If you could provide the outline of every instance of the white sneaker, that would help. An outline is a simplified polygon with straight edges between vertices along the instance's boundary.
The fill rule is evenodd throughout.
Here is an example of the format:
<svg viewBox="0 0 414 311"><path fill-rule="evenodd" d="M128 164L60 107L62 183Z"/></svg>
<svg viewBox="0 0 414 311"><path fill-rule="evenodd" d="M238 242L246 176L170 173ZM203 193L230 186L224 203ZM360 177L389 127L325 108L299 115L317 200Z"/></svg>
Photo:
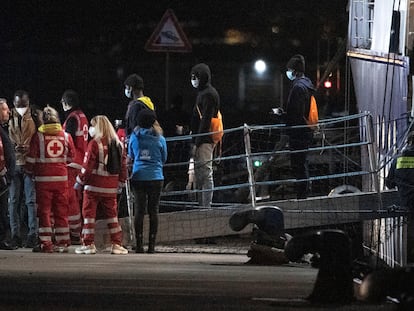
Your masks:
<svg viewBox="0 0 414 311"><path fill-rule="evenodd" d="M111 254L122 255L128 254L128 250L122 246L117 244L112 244L111 250Z"/></svg>
<svg viewBox="0 0 414 311"><path fill-rule="evenodd" d="M75 249L75 253L78 254L96 254L96 248L94 244L90 244L92 245L84 245Z"/></svg>

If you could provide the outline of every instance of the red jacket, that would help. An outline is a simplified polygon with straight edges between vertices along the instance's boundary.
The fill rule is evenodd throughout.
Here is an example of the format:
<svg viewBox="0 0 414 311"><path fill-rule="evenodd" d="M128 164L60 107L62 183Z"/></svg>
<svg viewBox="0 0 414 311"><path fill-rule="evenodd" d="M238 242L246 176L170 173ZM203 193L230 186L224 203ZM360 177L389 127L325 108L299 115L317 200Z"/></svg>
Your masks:
<svg viewBox="0 0 414 311"><path fill-rule="evenodd" d="M76 151L73 161L68 166L76 168L81 169L83 161L84 156L87 148L88 142L88 127L89 123L87 118L81 110L77 109L72 111L67 117L63 125L63 129L66 130L66 125L68 120L72 118L76 120L76 124L77 126L75 134L74 143Z"/></svg>
<svg viewBox="0 0 414 311"><path fill-rule="evenodd" d="M77 176L76 181L80 184L84 186L84 190L96 193L105 196L109 196L116 195L119 186L123 186L125 183L127 175L126 162L126 157L125 148L123 148L121 174L111 174L108 172L106 167L108 155L108 142L106 138L96 139L94 138L89 142L82 166L81 173Z"/></svg>
<svg viewBox="0 0 414 311"><path fill-rule="evenodd" d="M58 182L62 182L67 183L67 163L72 161L75 149L72 138L69 134L63 131L60 124L47 124L41 126L38 131L31 139L29 152L26 157L26 163L25 168L27 173L34 176L36 182L40 182L44 185L54 185Z"/></svg>

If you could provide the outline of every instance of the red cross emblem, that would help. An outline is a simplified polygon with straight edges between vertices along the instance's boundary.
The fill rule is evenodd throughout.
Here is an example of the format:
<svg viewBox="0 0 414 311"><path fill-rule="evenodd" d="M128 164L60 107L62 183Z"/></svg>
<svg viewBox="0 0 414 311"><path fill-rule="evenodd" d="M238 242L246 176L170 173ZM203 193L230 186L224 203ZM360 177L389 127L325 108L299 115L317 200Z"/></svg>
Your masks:
<svg viewBox="0 0 414 311"><path fill-rule="evenodd" d="M85 124L83 127L83 135L84 141L88 141L88 125Z"/></svg>
<svg viewBox="0 0 414 311"><path fill-rule="evenodd" d="M64 150L64 147L61 141L54 139L55 140L51 140L47 145L46 150L47 150L47 154L51 157L58 157L62 155Z"/></svg>

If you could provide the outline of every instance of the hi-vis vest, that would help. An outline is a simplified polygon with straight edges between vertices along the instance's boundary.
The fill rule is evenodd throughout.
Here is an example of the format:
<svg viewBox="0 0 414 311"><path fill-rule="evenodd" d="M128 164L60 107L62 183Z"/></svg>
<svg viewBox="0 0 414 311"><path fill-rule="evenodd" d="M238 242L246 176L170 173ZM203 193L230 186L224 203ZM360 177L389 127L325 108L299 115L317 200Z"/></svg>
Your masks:
<svg viewBox="0 0 414 311"><path fill-rule="evenodd" d="M66 121L71 118L75 118L77 122L77 127L74 142L76 152L73 161L67 166L79 169L83 168L82 167L83 159L87 148L88 142L88 119L82 111L78 110L73 110L68 116L62 127L65 131L66 127Z"/></svg>
<svg viewBox="0 0 414 311"><path fill-rule="evenodd" d="M414 156L401 156L397 159L396 168L397 170L404 169L414 169Z"/></svg>
<svg viewBox="0 0 414 311"><path fill-rule="evenodd" d="M28 155L26 157L26 167L27 171L33 173L36 182L39 182L52 185L57 182L65 182L67 185L67 162L71 161L73 151L73 142L71 136L63 131L53 134L38 132L33 136Z"/></svg>
<svg viewBox="0 0 414 311"><path fill-rule="evenodd" d="M85 191L93 192L105 196L109 196L116 195L119 183L120 182L124 183L126 179L126 169L125 162L122 166L121 174L111 174L107 171L106 166L108 155L108 144L106 139L92 139L89 143L84 159L81 172L76 179L77 182L84 186Z"/></svg>

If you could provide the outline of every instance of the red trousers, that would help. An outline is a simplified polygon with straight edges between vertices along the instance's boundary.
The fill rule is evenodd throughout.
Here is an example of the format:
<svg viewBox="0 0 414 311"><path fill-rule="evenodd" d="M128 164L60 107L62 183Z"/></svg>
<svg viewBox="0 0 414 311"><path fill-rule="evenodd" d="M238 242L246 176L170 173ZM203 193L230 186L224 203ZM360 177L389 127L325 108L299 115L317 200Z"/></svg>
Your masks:
<svg viewBox="0 0 414 311"><path fill-rule="evenodd" d="M39 238L44 248L50 248L54 245L52 238L54 235L55 239L55 244L58 246L65 246L70 245L70 241L68 221L68 193L67 182L36 182L36 195L37 213L39 220ZM51 217L53 217L53 226L51 222Z"/></svg>
<svg viewBox="0 0 414 311"><path fill-rule="evenodd" d="M114 244L122 245L122 230L118 223L117 210L117 195L105 196L89 191L84 191L82 212L84 221L83 226L82 233L83 245L90 245L94 243L95 231L95 225L97 208L101 209L100 214L104 215L103 219L106 223L109 230L111 241Z"/></svg>
<svg viewBox="0 0 414 311"><path fill-rule="evenodd" d="M76 168L68 167L68 185L69 203L68 218L70 233L71 236L78 238L80 237L82 225L81 212L81 205L80 207L81 198L78 191L76 191L73 187L76 181L76 177L80 171Z"/></svg>

